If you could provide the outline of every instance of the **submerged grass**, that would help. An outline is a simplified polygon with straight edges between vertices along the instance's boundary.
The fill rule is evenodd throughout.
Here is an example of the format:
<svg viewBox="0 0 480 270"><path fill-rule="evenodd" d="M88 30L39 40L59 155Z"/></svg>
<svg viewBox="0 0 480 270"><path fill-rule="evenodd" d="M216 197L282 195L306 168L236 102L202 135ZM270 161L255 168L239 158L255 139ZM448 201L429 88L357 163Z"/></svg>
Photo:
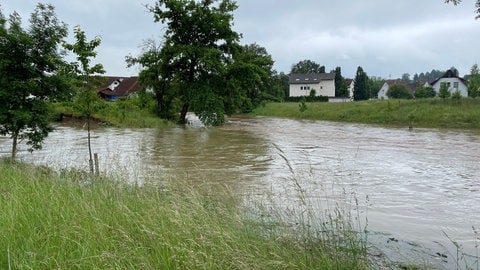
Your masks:
<svg viewBox="0 0 480 270"><path fill-rule="evenodd" d="M480 129L480 99L465 98L458 100L452 100L450 99L444 100L437 98L433 99L401 100L376 100L356 102L334 103L307 103L307 109L300 112L298 103L269 103L262 107L256 108L253 113L254 115L302 119L321 120L385 125L390 126L445 128Z"/></svg>
<svg viewBox="0 0 480 270"><path fill-rule="evenodd" d="M221 192L208 188L194 189L185 184L172 181L162 185L146 184L142 186L130 185L122 181L100 177L92 179L90 175L76 171L55 172L47 168L0 162L0 269L368 269L364 248L361 240L353 239L351 234L344 235L333 227L321 227L340 233L333 244L332 238L325 238L310 231L310 224L299 224L294 228L290 223L277 219L252 218L250 209L240 206L239 199L226 190ZM350 228L350 220L344 219L342 227ZM273 213L261 213L262 217Z"/></svg>

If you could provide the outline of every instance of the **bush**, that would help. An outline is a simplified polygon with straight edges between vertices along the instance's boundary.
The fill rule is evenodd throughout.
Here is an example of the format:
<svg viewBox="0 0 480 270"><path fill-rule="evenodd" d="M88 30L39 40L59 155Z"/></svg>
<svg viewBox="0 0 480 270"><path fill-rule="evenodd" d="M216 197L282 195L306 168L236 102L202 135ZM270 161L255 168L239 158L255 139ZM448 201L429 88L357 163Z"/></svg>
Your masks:
<svg viewBox="0 0 480 270"><path fill-rule="evenodd" d="M329 100L330 99L326 96L317 96L313 97L309 97L309 101L314 102L328 102ZM300 102L307 97L303 96L299 96L301 97L289 97L285 98L285 101L288 102Z"/></svg>

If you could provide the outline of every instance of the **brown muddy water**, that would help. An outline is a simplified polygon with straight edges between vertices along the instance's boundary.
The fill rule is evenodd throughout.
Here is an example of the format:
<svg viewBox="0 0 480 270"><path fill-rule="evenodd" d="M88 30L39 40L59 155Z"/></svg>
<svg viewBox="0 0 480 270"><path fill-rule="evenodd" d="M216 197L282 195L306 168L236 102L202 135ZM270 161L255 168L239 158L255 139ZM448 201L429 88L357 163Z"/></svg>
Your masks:
<svg viewBox="0 0 480 270"><path fill-rule="evenodd" d="M334 205L336 200L347 200L359 216L361 227L365 226L369 232L368 239L380 254L385 254L393 261L432 264L439 268L462 268L466 264L477 270L479 235L475 235L474 228L480 231L480 133L475 131L394 128L316 121L302 121L268 118L232 118L222 127L206 128L201 126L177 127L158 129L130 129L100 128L92 132L93 151L99 154L101 171L126 176L131 180L141 182L147 179L187 179L192 182L225 184L237 194L259 197L265 196L286 204L298 200L300 188L307 197L327 201ZM44 149L30 154L24 145L19 154L19 159L37 164L44 164L57 168L73 167L87 169L86 130L58 125L45 142ZM10 139L0 136L0 156L7 156L10 149Z"/></svg>

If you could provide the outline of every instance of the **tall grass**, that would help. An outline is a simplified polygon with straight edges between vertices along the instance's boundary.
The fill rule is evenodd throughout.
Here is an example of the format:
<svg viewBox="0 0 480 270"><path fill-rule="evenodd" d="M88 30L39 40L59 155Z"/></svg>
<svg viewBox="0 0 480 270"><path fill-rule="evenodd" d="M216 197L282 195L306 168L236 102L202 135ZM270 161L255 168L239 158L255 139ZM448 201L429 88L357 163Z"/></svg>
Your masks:
<svg viewBox="0 0 480 270"><path fill-rule="evenodd" d="M142 104L141 100L137 97L133 97L128 99L111 102L104 101L101 109L94 114L94 118L98 121L108 125L113 125L117 127L140 128L149 128L162 127L173 124L160 118L155 111L156 107L155 102L152 98L146 104ZM59 120L60 115L67 115L75 117L80 117L80 115L75 109L71 102L57 102L49 104L52 112L52 120Z"/></svg>
<svg viewBox="0 0 480 270"><path fill-rule="evenodd" d="M445 99L435 99L397 100L377 100L356 102L338 103L307 103L307 109L302 112L298 107L298 103L269 103L265 106L256 108L253 113L256 115L291 118L348 122L387 125L391 126L447 128L455 128L480 129L480 99L463 98L459 100Z"/></svg>
<svg viewBox="0 0 480 270"><path fill-rule="evenodd" d="M346 235L340 235L332 242L333 238L325 238L311 230L311 223L299 224L295 227L281 219L266 219L259 216L282 216L269 212L256 212L260 215L251 216L251 209L241 206L240 199L227 190L220 191L207 187L193 189L187 184L174 181L161 184L129 185L119 179L95 178L82 172L72 171L55 172L47 168L0 162L0 269L364 269L368 268L362 243ZM349 220L334 223L350 229ZM328 226L322 229L336 229Z"/></svg>

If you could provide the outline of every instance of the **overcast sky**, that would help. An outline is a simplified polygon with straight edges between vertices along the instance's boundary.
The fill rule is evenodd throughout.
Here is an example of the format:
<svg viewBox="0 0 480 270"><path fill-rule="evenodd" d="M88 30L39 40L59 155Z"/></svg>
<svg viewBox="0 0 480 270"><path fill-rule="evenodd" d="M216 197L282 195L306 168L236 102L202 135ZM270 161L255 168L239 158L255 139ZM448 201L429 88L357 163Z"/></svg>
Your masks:
<svg viewBox="0 0 480 270"><path fill-rule="evenodd" d="M339 0L335 1L315 0L236 0L239 7L235 12L234 29L243 35L242 44L256 43L265 48L273 57L276 71L288 73L292 65L304 59L309 59L325 66L328 71L340 66L345 77L354 77L357 67L361 66L369 76L376 76L384 78L398 78L404 73L414 74L436 69L445 70L453 66L457 68L461 75L468 74L472 65L480 62L480 20L474 20L475 0L464 0L461 5L456 6L444 4L444 0ZM153 15L146 11L145 4L154 4L154 0L52 0L40 2L54 4L58 18L68 24L71 33L74 26L80 25L90 39L96 36L102 37L102 44L98 51L97 61L103 64L109 76L133 76L138 74L138 68L127 68L124 60L127 55L139 55L142 41L152 38L161 41L162 25L153 23ZM30 0L1 0L0 5L5 16L17 11L26 23L37 2Z"/></svg>

